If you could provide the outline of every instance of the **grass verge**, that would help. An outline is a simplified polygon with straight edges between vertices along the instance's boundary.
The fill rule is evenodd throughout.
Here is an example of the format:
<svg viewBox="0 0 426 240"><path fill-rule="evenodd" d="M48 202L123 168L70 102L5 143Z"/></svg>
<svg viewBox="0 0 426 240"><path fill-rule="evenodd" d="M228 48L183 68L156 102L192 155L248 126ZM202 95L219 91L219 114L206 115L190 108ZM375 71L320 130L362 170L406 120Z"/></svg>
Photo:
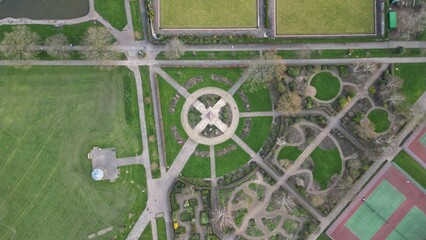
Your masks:
<svg viewBox="0 0 426 240"><path fill-rule="evenodd" d="M151 87L149 74L149 70L148 66L141 66L140 69L142 80L143 95L144 101L145 113L145 117L148 139L148 145L150 156L151 170L153 178L157 178L161 177L160 166L157 141L154 112L153 105L152 101L153 101L151 93Z"/></svg>
<svg viewBox="0 0 426 240"><path fill-rule="evenodd" d="M95 0L95 10L116 29L121 31L127 24L127 21L125 8L124 1L118 0Z"/></svg>
<svg viewBox="0 0 426 240"><path fill-rule="evenodd" d="M178 132L185 142L188 137L182 126L180 119L180 111L182 108L185 101L181 95L176 104L175 111L170 113L169 108L173 99L177 92L174 88L167 83L164 79L159 76L157 76L158 81L161 110L163 120L163 125L165 142L166 154L167 165L170 166L178 154L182 147L176 140L171 129L172 127L176 127Z"/></svg>
<svg viewBox="0 0 426 240"><path fill-rule="evenodd" d="M141 10L139 2L139 0L130 0L130 5L132 18L132 22L134 31L135 40L143 40L144 38L143 28L142 21Z"/></svg>
<svg viewBox="0 0 426 240"><path fill-rule="evenodd" d="M33 32L37 33L40 37L42 42L47 38L53 35L60 33L64 34L68 39L69 43L75 45L81 45L84 36L88 29L89 28L95 26L103 26L99 22L90 21L72 25L66 25L59 28L51 25L40 25L36 24L32 25L27 25ZM3 40L5 32L9 32L12 31L12 25L0 25L0 41Z"/></svg>
<svg viewBox="0 0 426 240"><path fill-rule="evenodd" d="M324 59L347 58L357 58L380 57L421 57L426 56L426 52L424 49L414 48L406 48L403 53L399 53L396 49L352 49L351 55L348 55L348 49L336 50L312 50L308 51L298 50L281 50L277 51L277 55L278 55L285 59L299 59L303 54L306 58L317 59Z"/></svg>
<svg viewBox="0 0 426 240"><path fill-rule="evenodd" d="M167 240L166 228L166 224L164 218L162 217L156 219L157 227L158 240Z"/></svg>
<svg viewBox="0 0 426 240"><path fill-rule="evenodd" d="M426 188L426 169L425 169L418 163L407 153L404 151L402 151L392 160L400 167L415 180L424 188Z"/></svg>
<svg viewBox="0 0 426 240"><path fill-rule="evenodd" d="M257 59L261 56L260 55L259 51L195 51L187 51L177 60L232 60L253 59ZM164 52L161 52L157 55L156 60L168 60Z"/></svg>
<svg viewBox="0 0 426 240"><path fill-rule="evenodd" d="M148 239L146 240L150 239L154 239L152 237L152 231L151 224L149 223L144 230L142 234L140 239L143 240Z"/></svg>

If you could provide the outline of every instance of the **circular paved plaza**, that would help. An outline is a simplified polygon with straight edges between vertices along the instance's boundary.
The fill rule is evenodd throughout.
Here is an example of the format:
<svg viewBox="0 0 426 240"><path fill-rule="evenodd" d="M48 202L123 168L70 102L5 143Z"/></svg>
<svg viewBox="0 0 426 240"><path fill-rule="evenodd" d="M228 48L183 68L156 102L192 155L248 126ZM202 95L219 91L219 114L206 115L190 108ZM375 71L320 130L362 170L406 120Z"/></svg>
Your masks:
<svg viewBox="0 0 426 240"><path fill-rule="evenodd" d="M239 111L236 103L231 94L221 89L213 87L206 87L196 91L189 96L183 106L181 114L181 122L185 131L192 140L198 143L209 145L214 145L222 143L231 138L234 134L238 126L239 120ZM193 107L199 112L201 120L197 123L195 127L192 127L188 119L189 111ZM209 106L199 100L205 96L214 96L219 99L214 105ZM231 114L229 123L224 123L221 117L221 112L225 108L230 109ZM219 133L212 136L207 136L205 133L206 129L210 129L214 127Z"/></svg>

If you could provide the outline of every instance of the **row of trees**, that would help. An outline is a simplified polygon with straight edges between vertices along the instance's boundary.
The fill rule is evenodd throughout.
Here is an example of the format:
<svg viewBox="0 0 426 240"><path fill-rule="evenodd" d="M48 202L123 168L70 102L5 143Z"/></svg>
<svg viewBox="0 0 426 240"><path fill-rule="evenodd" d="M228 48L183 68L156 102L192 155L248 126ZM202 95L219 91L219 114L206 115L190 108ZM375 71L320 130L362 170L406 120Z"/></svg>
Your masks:
<svg viewBox="0 0 426 240"><path fill-rule="evenodd" d="M14 26L10 32L5 33L4 38L1 43L1 54L6 58L12 60L31 60L36 58L42 49L37 46L42 42L40 36L36 33L31 31L28 26ZM117 57L117 53L110 50L110 46L114 41L113 37L106 28L100 27L90 27L87 31L83 38L83 45L88 47L81 51L81 53L84 58L90 60L99 60L114 59ZM66 59L70 57L69 41L65 35L61 33L45 38L44 44L46 47L45 51L52 57L59 59Z"/></svg>

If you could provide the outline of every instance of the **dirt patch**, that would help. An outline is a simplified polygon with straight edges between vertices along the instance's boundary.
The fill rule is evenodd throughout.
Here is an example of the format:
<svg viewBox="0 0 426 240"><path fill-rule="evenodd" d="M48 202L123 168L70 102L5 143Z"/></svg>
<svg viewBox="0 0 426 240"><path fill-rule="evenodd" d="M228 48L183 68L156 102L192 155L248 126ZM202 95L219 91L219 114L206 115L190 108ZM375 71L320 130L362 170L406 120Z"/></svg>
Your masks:
<svg viewBox="0 0 426 240"><path fill-rule="evenodd" d="M424 6L421 8L416 8L397 6L391 6L393 11L397 12L397 29L390 32L390 39L407 40L413 40L418 38L421 33L425 31L426 27L426 7Z"/></svg>

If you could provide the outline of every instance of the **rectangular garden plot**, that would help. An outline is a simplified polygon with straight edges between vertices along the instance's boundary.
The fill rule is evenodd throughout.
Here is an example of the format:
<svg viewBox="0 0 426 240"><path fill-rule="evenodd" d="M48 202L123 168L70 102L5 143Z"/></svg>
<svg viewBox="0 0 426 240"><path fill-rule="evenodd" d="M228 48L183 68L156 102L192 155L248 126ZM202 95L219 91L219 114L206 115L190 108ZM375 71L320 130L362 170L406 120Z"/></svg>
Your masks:
<svg viewBox="0 0 426 240"><path fill-rule="evenodd" d="M315 1L307 0L300 0L296 1L288 0L275 0L275 11L276 35L350 35L354 34L371 35L375 33L375 9L374 7L375 1L369 0L360 0L356 1L346 0L319 0Z"/></svg>
<svg viewBox="0 0 426 240"><path fill-rule="evenodd" d="M258 24L258 0L212 0L208 1L204 0L159 0L159 15L160 13L159 21L160 29L212 29L247 28L257 28Z"/></svg>

